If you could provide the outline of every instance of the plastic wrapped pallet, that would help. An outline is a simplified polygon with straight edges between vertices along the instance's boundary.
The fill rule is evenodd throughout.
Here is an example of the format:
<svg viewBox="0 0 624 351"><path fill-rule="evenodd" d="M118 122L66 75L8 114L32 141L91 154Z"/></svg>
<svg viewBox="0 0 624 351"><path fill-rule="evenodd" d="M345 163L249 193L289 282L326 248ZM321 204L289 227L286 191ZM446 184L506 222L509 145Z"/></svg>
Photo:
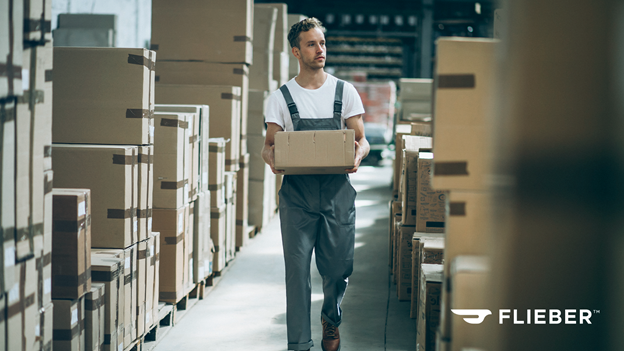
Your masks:
<svg viewBox="0 0 624 351"><path fill-rule="evenodd" d="M154 133L153 117L154 101L154 71L156 56L155 52L143 49L119 48L85 48L55 47L54 52L54 97L53 112L55 116L53 126L53 139L55 143L86 143L144 145L153 143Z"/></svg>

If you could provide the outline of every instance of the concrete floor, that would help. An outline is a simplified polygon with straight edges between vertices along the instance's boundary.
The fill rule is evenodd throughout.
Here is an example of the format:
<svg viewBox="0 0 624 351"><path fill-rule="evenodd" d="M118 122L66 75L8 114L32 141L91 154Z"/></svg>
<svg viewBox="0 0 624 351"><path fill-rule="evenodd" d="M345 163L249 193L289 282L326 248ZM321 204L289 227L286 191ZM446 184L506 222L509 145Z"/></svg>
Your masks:
<svg viewBox="0 0 624 351"><path fill-rule="evenodd" d="M249 350L286 351L286 345L284 268L279 221L277 217L240 252L220 282L205 300L200 301L162 340L156 347L155 351L183 350L187 351L204 350L228 351ZM415 321L409 318L409 302L398 302L396 295L396 286L389 283L388 254L388 203L391 197L390 181L393 169L388 165L382 167L363 167L350 179L358 193L356 203L357 209L355 265L343 303L343 322L340 327L343 351L382 351L415 350ZM321 280L313 258L311 267L313 288L312 301L312 332L315 345L311 350L320 351L321 339L320 311L322 300Z"/></svg>

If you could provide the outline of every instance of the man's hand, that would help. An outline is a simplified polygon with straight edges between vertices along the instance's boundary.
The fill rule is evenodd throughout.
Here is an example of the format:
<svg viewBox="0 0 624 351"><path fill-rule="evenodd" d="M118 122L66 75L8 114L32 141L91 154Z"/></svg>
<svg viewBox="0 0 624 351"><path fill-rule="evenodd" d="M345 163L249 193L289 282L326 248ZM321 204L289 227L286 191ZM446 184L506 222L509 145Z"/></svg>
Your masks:
<svg viewBox="0 0 624 351"><path fill-rule="evenodd" d="M268 165L269 165L271 169L274 174L281 174L285 172L282 170L276 170L274 166L274 150L275 146L271 145L270 147L265 146L263 149L263 158Z"/></svg>
<svg viewBox="0 0 624 351"><path fill-rule="evenodd" d="M346 169L346 173L353 173L357 172L362 160L367 156L370 150L370 146L368 142L365 137L364 125L360 114L349 118L344 121L348 129L353 129L355 132L355 151L354 168L350 169Z"/></svg>
<svg viewBox="0 0 624 351"><path fill-rule="evenodd" d="M262 152L262 157L265 162L270 166L273 173L276 174L281 174L285 172L282 170L276 170L274 166L274 137L276 132L283 130L282 127L274 123L267 123L267 129L266 133L265 142Z"/></svg>

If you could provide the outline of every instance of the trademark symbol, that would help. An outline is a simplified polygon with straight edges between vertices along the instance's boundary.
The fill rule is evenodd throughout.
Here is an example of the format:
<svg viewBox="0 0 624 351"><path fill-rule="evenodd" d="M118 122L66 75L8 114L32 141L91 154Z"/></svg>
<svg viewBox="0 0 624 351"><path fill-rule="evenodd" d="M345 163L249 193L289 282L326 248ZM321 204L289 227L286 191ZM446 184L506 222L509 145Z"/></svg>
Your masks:
<svg viewBox="0 0 624 351"><path fill-rule="evenodd" d="M596 314L600 314L600 310L593 310L593 313Z"/></svg>

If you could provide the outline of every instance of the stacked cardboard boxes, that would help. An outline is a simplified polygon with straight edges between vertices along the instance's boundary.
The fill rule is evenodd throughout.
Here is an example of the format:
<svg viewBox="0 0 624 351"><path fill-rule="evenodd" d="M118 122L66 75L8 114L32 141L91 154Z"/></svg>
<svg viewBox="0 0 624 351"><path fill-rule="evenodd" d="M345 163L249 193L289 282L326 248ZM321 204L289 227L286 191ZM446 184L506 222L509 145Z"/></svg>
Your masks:
<svg viewBox="0 0 624 351"><path fill-rule="evenodd" d="M214 272L220 272L225 268L226 262L226 238L227 234L226 225L226 206L225 183L225 152L227 141L222 138L211 138L209 141L209 163L210 161L209 170L210 210L210 232L214 247L213 267L212 268Z"/></svg>
<svg viewBox="0 0 624 351"><path fill-rule="evenodd" d="M269 223L276 207L275 195L276 177L272 172L270 168L264 161L262 157L262 152L265 141L266 130L264 121L266 104L269 92L264 90L251 90L250 94L248 134L248 149L250 153L249 172L249 224L258 228L259 230Z"/></svg>
<svg viewBox="0 0 624 351"><path fill-rule="evenodd" d="M452 265L456 258L463 255L487 255L490 217L491 213L491 194L488 183L491 173L492 149L490 145L491 123L488 118L492 104L494 73L492 69L497 41L489 39L448 38L438 40L434 109L434 155L432 185L435 189L449 190L448 217L444 257L444 280L442 284L440 338L451 350L460 350L466 347L479 347L483 345L474 344L468 336L472 332L465 330L470 326L465 323L455 323L450 310L454 308L478 308L477 297L486 294L486 286L474 279L472 287L453 283ZM469 294L474 297L474 303L459 303ZM488 275L483 269L482 276ZM478 294L477 288L483 289Z"/></svg>
<svg viewBox="0 0 624 351"><path fill-rule="evenodd" d="M256 4L256 9L260 7L270 8L275 8L277 11L274 30L272 50L273 50L272 57L272 71L273 75L272 79L280 86L286 83L289 79L289 67L291 54L289 49L288 34L290 28L288 25L288 9L287 4L281 3L269 3L265 4ZM263 33L258 33L254 27L254 40L264 37ZM257 51L257 47L265 44L254 42L254 50ZM258 58L258 55L254 51L254 58ZM265 47L265 49L270 49L270 47Z"/></svg>
<svg viewBox="0 0 624 351"><path fill-rule="evenodd" d="M54 97L54 122L52 127L55 133L52 151L55 161L56 187L90 189L92 200L92 248L111 250L124 262L123 304L116 306L103 306L108 309L117 308L123 310L123 321L116 323L107 322L96 324L92 317L90 326L99 328L101 324L115 340L103 337L95 330L88 330L89 340L106 341L109 348L128 347L153 327L153 301L149 301L148 296L159 295L152 283L148 288L148 281L154 281L155 277L148 279L147 260L158 253L153 251L147 254L147 247L154 247L152 229L153 202L162 201L160 194L154 191L155 152L154 100L155 52L143 49L91 48L56 47L53 52L58 64L55 68L57 88ZM110 285L110 279L100 277L100 282ZM185 195L189 196L193 188L187 186Z"/></svg>
<svg viewBox="0 0 624 351"><path fill-rule="evenodd" d="M41 1L2 0L0 6L0 104L0 228L4 234L1 241L0 292L3 296L1 304L0 348L37 350L52 347L52 328L53 306L51 300L52 287L51 270L52 234L52 216L51 195L53 175L50 156L52 103L52 46L50 28L51 4Z"/></svg>

